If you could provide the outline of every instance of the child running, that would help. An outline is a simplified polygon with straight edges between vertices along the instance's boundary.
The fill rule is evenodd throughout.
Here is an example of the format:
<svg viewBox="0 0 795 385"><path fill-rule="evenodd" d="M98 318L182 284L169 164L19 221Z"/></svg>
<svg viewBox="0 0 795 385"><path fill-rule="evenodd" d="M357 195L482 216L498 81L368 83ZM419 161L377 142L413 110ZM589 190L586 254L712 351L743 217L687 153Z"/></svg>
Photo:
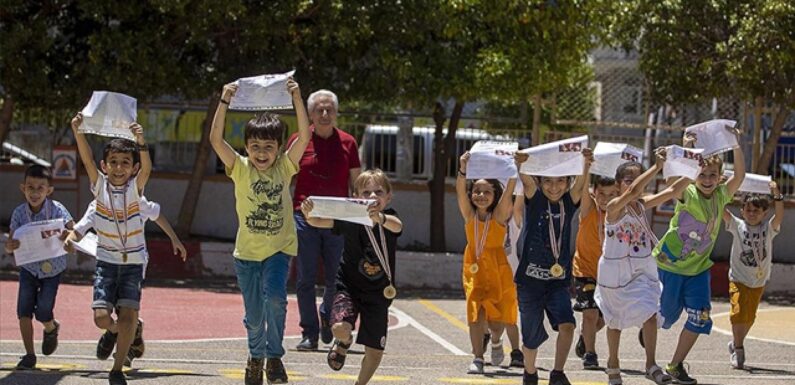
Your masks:
<svg viewBox="0 0 795 385"><path fill-rule="evenodd" d="M367 384L380 364L386 343L388 323L388 310L396 293L395 286L395 255L397 239L402 231L402 224L394 209L386 209L392 198L391 185L386 175L379 169L363 171L354 181L354 197L376 200L368 209L372 227L344 221L311 217L314 204L309 198L302 202L302 211L309 224L315 227L330 229L344 237L344 249L336 280L336 293L330 318L332 330L335 339L327 355L328 365L335 371L341 370L344 366L348 350L353 342L352 333L358 317L360 322L356 343L366 346L356 384L361 385Z"/></svg>
<svg viewBox="0 0 795 385"><path fill-rule="evenodd" d="M608 328L607 333L609 356L607 365L608 383L612 385L622 385L619 357L619 345L622 330L631 327L642 327L646 357L645 369L646 377L658 384L668 384L673 379L656 364L656 344L660 288L656 263L651 254L657 240L646 219L645 210L659 205L679 195L690 182L687 178L681 178L664 190L654 195L642 196L646 187L662 168L665 157L665 148L655 150L656 162L649 170L643 172L643 166L636 162L627 162L618 167L615 178L618 182L620 196L610 200L606 207L606 220L603 231L603 253L598 263L597 287L594 297Z"/></svg>
<svg viewBox="0 0 795 385"><path fill-rule="evenodd" d="M728 344L732 368L744 369L745 355L744 340L755 320L757 309L771 272L772 264L772 240L779 233L784 213L783 197L776 183L771 181L770 186L775 208L774 214L769 220L765 221L769 211L769 199L765 196L752 194L745 197L741 211L742 219L736 217L726 208L723 213L723 217L726 222L726 229L734 236L731 251L729 277L729 290L731 306L730 321L732 325L733 340Z"/></svg>
<svg viewBox="0 0 795 385"><path fill-rule="evenodd" d="M27 263L19 266L19 288L17 302L17 313L22 340L26 353L15 367L19 369L35 369L37 361L33 340L33 315L44 326L41 350L43 355L51 355L57 348L60 325L54 317L53 311L62 272L67 268L66 253L56 257L38 262ZM11 217L9 238L5 245L5 252L11 254L21 246L21 242L13 238L14 232L22 226L34 222L62 218L67 229L71 229L74 223L68 210L59 202L49 198L53 191L51 170L39 165L31 165L25 172L23 183L19 186L27 202L15 208ZM64 239L69 232L64 231L60 234L52 234Z"/></svg>
<svg viewBox="0 0 795 385"><path fill-rule="evenodd" d="M211 145L225 166L226 173L234 182L235 206L239 222L234 253L234 263L237 279L243 298L245 311L244 322L247 332L249 356L245 373L245 385L262 385L264 364L268 383L287 383L288 377L281 359L285 352L282 346L287 306L286 287L290 257L297 254L297 240L289 187L291 179L298 172L298 163L311 137L306 110L297 84L291 77L286 84L291 95L297 118L299 138L285 151L280 152L286 126L276 115L264 113L248 121L244 130L246 156L239 155L223 138L227 108L238 87L234 84L225 84L213 121L210 136Z"/></svg>
<svg viewBox="0 0 795 385"><path fill-rule="evenodd" d="M572 260L570 251L571 221L580 201L584 183L586 183L593 156L591 149L585 148L581 150L586 162L582 175L576 178L576 182L571 186L570 177L539 177L538 182L531 176L519 173L524 186L525 208L524 219L518 245L520 264L515 277L519 302L524 359L523 385L537 385L539 380L536 365L537 350L548 337L543 323L546 312L553 330L558 331L553 369L549 376L549 385L571 385L563 370L571 346L575 324L569 293ZM526 162L529 154L517 152L515 156L517 165Z"/></svg>
<svg viewBox="0 0 795 385"><path fill-rule="evenodd" d="M515 286L511 278L511 270L504 248L507 222L511 215L512 205L511 192L515 189L516 179L512 178L508 181L505 195L499 181L495 179L480 179L467 182L465 170L470 157L469 152L465 152L460 158L456 187L457 199L460 212L465 222L467 244L464 254L462 279L465 291L467 308L467 319L474 358L468 369L469 374L484 374L484 359L485 347L484 340L487 330L491 330L492 335L500 338L506 325L516 324L518 310ZM500 342L497 355L505 356Z"/></svg>
<svg viewBox="0 0 795 385"><path fill-rule="evenodd" d="M688 315L671 361L665 369L679 384L695 384L696 380L688 375L683 363L700 334L709 334L712 328L710 295L710 268L713 264L710 256L719 232L724 208L732 199L745 178L745 161L741 145L733 150L734 173L725 183L721 183L723 161L718 154L704 159L695 183L686 188L678 201L668 230L652 253L657 260L660 279L663 285L660 305L664 328L669 328L677 321L683 310ZM684 139L686 147L695 143L697 137L689 133ZM734 129L739 142L739 131Z"/></svg>

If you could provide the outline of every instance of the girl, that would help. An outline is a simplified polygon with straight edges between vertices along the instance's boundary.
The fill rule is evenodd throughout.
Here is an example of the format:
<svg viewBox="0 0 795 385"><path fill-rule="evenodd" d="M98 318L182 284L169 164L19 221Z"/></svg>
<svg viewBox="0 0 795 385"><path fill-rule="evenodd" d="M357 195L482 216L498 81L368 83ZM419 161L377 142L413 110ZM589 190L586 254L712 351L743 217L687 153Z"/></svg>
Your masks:
<svg viewBox="0 0 795 385"><path fill-rule="evenodd" d="M467 152L461 156L456 186L458 205L465 222L466 235L468 243L464 253L463 274L462 279L466 295L467 311L467 319L474 358L468 370L468 374L482 374L484 363L484 336L488 327L494 335L501 336L505 325L516 324L518 307L515 285L512 280L511 269L503 247L506 234L506 224L511 214L512 206L511 194L505 194L499 181L492 179L480 179L467 183L465 169L471 154ZM510 178L507 185L507 191L514 191L516 179Z"/></svg>

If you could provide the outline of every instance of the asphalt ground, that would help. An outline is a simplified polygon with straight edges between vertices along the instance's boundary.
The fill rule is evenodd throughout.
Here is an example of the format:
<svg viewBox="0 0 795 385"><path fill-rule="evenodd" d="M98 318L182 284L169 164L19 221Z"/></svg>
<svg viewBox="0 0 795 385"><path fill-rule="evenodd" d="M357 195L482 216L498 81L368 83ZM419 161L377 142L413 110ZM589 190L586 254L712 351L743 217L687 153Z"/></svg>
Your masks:
<svg viewBox="0 0 795 385"><path fill-rule="evenodd" d="M141 315L145 322L146 355L135 362L127 373L129 384L241 384L247 353L245 335L242 323L242 300L231 285L210 285L198 283L187 287L148 287L144 289ZM391 309L389 337L383 361L371 384L521 384L522 369L486 366L486 375L467 375L466 370L471 361L469 341L465 321L465 304L459 293L413 292L400 294ZM94 356L96 341L100 334L91 321L91 287L87 284L61 284L56 307L56 316L62 324L59 349L51 356L38 355L38 371L19 371L12 369L24 351L19 335L15 311L17 282L7 277L0 281L0 385L106 384L111 361L99 361ZM747 370L735 370L730 367L727 344L730 339L728 316L729 304L717 299L713 303L714 330L711 335L701 337L687 360L691 374L702 384L795 384L795 309L790 302L763 303L747 344ZM297 352L294 348L300 339L295 297L291 295L284 343L287 353L283 359L292 384L354 384L364 348L355 344L343 370L336 373L326 365L326 345L316 352ZM637 329L631 329L622 334L621 357L625 384L653 384L643 376L644 354L637 341ZM572 348L565 370L574 385L606 384L606 375L600 370L584 371ZM661 331L657 352L661 367L671 357L682 323L681 319L672 329ZM550 333L553 337L540 348L539 361L541 383L545 385L552 362L555 333ZM597 349L601 365L605 364L607 353L605 333L598 334ZM41 326L36 324L36 350L40 351ZM510 348L505 338L506 357Z"/></svg>

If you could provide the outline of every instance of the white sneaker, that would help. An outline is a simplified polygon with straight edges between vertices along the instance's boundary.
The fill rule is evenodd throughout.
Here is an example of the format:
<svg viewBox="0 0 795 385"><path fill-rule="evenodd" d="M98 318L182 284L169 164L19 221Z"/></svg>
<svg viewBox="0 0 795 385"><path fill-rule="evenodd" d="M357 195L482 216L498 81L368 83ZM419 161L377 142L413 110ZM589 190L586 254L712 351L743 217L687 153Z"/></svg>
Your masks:
<svg viewBox="0 0 795 385"><path fill-rule="evenodd" d="M731 364L733 368L738 369L743 369L744 367L745 356L744 352L744 348L735 349L733 342L729 342L728 346L731 357Z"/></svg>
<svg viewBox="0 0 795 385"><path fill-rule="evenodd" d="M484 372L484 360L481 358L475 358L470 365L467 374L483 374Z"/></svg>
<svg viewBox="0 0 795 385"><path fill-rule="evenodd" d="M501 338L500 341L496 343L492 343L491 346L492 351L491 352L491 364L494 366L500 366L505 359L505 355Z"/></svg>

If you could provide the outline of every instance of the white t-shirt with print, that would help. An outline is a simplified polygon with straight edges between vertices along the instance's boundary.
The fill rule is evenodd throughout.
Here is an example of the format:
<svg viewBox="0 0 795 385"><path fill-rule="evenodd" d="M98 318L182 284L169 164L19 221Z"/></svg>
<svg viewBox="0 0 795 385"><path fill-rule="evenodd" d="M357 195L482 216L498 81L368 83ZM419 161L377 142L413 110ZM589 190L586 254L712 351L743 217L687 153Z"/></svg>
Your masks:
<svg viewBox="0 0 795 385"><path fill-rule="evenodd" d="M732 215L730 220L726 222L726 230L733 235L733 240L730 259L729 279L734 282L738 282L752 288L764 287L770 276L772 264L772 239L780 232L772 228L772 218L755 226L750 226L742 219Z"/></svg>

